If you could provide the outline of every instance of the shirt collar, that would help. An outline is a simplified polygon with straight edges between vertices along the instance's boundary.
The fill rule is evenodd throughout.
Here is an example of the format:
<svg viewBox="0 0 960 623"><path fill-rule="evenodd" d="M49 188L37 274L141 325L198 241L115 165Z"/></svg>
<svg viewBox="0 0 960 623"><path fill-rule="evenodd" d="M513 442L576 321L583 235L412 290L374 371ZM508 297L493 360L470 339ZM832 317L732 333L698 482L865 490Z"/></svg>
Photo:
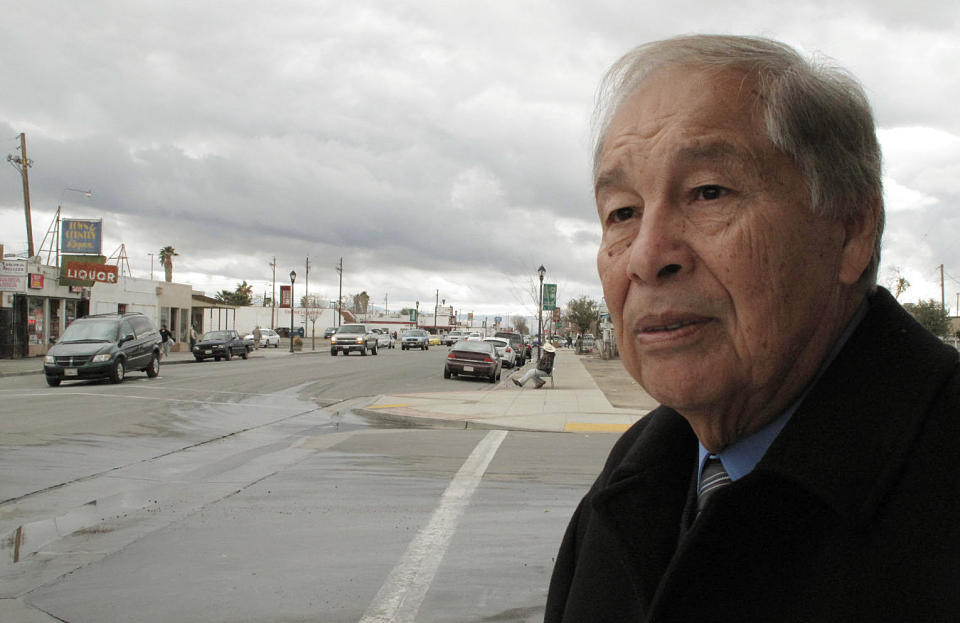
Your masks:
<svg viewBox="0 0 960 623"><path fill-rule="evenodd" d="M707 458L712 456L720 459L731 480L735 481L750 473L764 456L769 448L790 419L810 390L835 358L868 311L869 305L865 297L861 304L832 350L824 360L814 377L797 399L792 402L779 416L757 431L727 447L718 454L712 454L698 442L699 452L698 483Z"/></svg>

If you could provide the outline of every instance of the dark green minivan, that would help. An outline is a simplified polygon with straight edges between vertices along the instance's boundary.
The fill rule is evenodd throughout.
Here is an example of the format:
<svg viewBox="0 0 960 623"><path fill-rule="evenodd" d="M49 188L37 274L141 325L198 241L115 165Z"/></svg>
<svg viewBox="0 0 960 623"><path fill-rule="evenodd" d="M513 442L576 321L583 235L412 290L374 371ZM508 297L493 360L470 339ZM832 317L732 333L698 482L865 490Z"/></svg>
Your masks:
<svg viewBox="0 0 960 623"><path fill-rule="evenodd" d="M145 315L138 313L94 315L76 319L67 327L59 341L50 349L44 359L44 372L49 386L58 386L64 380L85 380L108 377L112 383L121 383L129 370L143 370L151 378L159 375L159 363L161 348L161 338L153 322Z"/></svg>

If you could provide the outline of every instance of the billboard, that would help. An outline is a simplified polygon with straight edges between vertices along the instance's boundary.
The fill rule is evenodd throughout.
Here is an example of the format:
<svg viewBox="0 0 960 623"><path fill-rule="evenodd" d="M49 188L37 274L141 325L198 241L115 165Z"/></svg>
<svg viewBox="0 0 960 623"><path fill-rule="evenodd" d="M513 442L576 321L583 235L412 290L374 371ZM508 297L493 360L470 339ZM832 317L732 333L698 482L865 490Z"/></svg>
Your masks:
<svg viewBox="0 0 960 623"><path fill-rule="evenodd" d="M61 253L75 253L99 255L101 251L102 235L102 220L62 219L61 224Z"/></svg>
<svg viewBox="0 0 960 623"><path fill-rule="evenodd" d="M286 285L280 285L280 308L288 308L292 307L292 286Z"/></svg>
<svg viewBox="0 0 960 623"><path fill-rule="evenodd" d="M548 311L552 311L556 308L557 284L543 284L543 310Z"/></svg>

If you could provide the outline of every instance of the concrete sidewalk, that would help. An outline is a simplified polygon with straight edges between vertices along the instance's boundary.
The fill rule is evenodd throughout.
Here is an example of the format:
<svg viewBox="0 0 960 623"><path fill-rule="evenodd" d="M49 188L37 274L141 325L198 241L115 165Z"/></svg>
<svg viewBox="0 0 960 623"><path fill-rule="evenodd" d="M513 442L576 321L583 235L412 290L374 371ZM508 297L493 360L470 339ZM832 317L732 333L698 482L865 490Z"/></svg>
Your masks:
<svg viewBox="0 0 960 623"><path fill-rule="evenodd" d="M562 432L622 432L648 412L644 409L626 409L613 407L573 351L561 350L556 360L554 373L555 389L549 385L537 390L532 382L519 389L508 378L518 377L531 368L532 362L519 371L504 371L501 383L482 391L456 391L457 383L475 383L481 381L450 379L451 391L378 396L366 409L353 409L356 413L407 423L475 428Z"/></svg>

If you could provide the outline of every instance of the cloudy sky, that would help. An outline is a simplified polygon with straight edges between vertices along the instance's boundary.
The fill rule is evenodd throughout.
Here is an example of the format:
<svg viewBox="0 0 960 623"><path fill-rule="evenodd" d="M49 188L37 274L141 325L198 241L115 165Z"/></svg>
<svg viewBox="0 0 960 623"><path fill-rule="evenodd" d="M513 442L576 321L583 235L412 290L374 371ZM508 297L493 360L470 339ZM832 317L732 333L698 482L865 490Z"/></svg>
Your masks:
<svg viewBox="0 0 960 623"><path fill-rule="evenodd" d="M889 284L898 270L912 285L900 300L940 297L939 264L944 264L947 305L955 312L960 283L960 119L955 110L960 97L960 4L954 1L676 1L617 0L484 2L275 0L271 1L4 1L0 30L0 157L17 153L19 132L27 135L35 245L39 245L61 202L65 218L103 218L106 255L125 244L134 276L150 276L151 256L166 244L176 247L174 278L212 294L246 279L258 293L269 292L274 256L280 281L294 268L303 282L305 257L311 260L310 292L336 298L336 263L343 257L345 294L367 290L373 302L394 309L439 296L459 310L482 314L535 313L529 294L541 263L558 286L560 303L581 295L601 298L594 261L600 234L592 199L589 166L590 119L597 82L608 66L635 44L680 33L714 32L771 36L810 54L825 54L860 77L874 106L884 151L888 222L879 281ZM21 183L17 171L7 165L0 177L0 239L8 253L26 251ZM90 199L67 188L93 190Z"/></svg>

